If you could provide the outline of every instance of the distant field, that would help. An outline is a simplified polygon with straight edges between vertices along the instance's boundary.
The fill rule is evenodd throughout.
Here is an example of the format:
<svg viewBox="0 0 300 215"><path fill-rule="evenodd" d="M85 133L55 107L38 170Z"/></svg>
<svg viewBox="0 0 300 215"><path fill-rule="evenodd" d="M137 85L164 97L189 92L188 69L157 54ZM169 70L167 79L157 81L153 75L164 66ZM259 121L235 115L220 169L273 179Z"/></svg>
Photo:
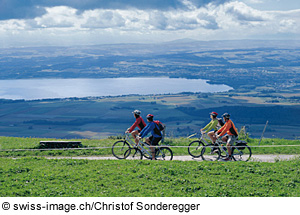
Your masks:
<svg viewBox="0 0 300 215"><path fill-rule="evenodd" d="M231 97L223 93L211 94L187 94L169 95L129 96L98 98L79 98L56 100L26 101L3 101L0 105L1 116L0 125L0 135L5 136L30 137L61 138L67 139L78 138L88 138L93 139L106 138L110 136L122 135L127 128L135 121L131 112L135 109L141 109L143 118L149 113L154 114L155 118L161 121L167 125L167 133L168 137L186 137L198 131L210 121L209 114L212 111L217 111L221 116L224 112L228 112L232 115L232 119L239 129L244 125L251 137L260 138L265 124L268 119L269 123L264 137L273 138L300 139L298 130L300 119L299 115L300 105L276 105L266 104L262 105L249 103L236 96Z"/></svg>

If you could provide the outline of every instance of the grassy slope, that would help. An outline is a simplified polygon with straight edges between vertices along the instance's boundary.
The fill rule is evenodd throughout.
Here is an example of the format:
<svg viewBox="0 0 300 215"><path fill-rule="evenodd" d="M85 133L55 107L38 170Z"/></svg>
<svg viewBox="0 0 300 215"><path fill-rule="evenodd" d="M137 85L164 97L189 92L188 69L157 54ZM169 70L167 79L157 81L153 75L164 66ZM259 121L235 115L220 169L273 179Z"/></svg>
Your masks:
<svg viewBox="0 0 300 215"><path fill-rule="evenodd" d="M109 161L73 160L68 159L60 160L48 160L40 158L26 158L16 159L0 158L0 181L1 185L0 196L41 196L45 197L52 196L70 196L74 197L97 196L111 197L117 196L170 197L179 196L187 197L194 196L200 197L211 196L219 197L230 196L291 196L296 197L300 196L300 179L299 160L278 162L274 163L263 163L253 162L249 163L235 162L197 162L167 161L163 162L151 161L107 160Z"/></svg>
<svg viewBox="0 0 300 215"><path fill-rule="evenodd" d="M36 150L39 149L39 142L47 139L37 138L26 138L4 137L0 137L0 157L7 157L30 156L112 156L111 149L112 144L118 140L114 139L76 139L76 141L81 141L83 146L86 149L80 150L54 150L44 151ZM248 145L252 147L253 154L300 154L300 140L271 139L263 139L259 147L257 147L259 143L259 139L248 139ZM181 146L188 146L190 142L197 139L177 138L166 138L165 144L172 146L173 151L175 156L182 155L188 155L187 148ZM25 151L11 151L17 149L21 149ZM271 147L273 146L283 146L281 147ZM29 150L33 149L33 151Z"/></svg>
<svg viewBox="0 0 300 215"><path fill-rule="evenodd" d="M270 196L300 196L300 180L299 159L291 161L283 161L272 163L244 162L214 162L174 161L156 162L144 160L140 161L118 160L73 160L69 159L57 160L49 160L31 156L68 156L111 155L111 149L76 150L68 151L60 150L56 151L10 152L4 150L11 149L36 149L41 139L24 138L0 137L1 148L0 157L0 181L1 187L0 196L78 196L154 196L158 197L167 196ZM253 148L253 154L266 153L284 153L299 154L299 147L269 148ZM109 139L102 140L82 140L84 147L100 147L105 146L109 147L117 140ZM277 139L264 139L261 145L300 145L300 141L292 141ZM167 143L173 146L185 146L192 140L180 138L178 139L167 139ZM187 155L187 148L173 148L175 156L180 155ZM249 145L258 145L258 140L250 138ZM17 159L5 158L6 156L19 158Z"/></svg>

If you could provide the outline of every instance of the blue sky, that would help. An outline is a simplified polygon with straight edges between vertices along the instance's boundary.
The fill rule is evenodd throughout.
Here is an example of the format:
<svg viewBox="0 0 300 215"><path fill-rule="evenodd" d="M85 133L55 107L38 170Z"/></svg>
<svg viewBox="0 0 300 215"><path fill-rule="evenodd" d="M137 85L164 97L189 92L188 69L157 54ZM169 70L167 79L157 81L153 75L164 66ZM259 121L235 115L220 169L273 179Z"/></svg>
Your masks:
<svg viewBox="0 0 300 215"><path fill-rule="evenodd" d="M168 41L186 38L201 40L264 39L280 39L291 40L300 38L300 0L294 0L175 0L48 0L0 0L0 47L36 46L53 45L84 45L91 44L139 42L143 43Z"/></svg>

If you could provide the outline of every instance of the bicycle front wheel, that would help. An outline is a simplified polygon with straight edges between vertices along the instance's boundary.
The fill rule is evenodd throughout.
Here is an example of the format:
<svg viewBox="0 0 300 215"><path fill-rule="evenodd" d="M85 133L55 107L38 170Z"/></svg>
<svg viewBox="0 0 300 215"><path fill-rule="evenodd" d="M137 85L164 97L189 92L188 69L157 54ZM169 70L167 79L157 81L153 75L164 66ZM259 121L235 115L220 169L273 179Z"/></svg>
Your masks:
<svg viewBox="0 0 300 215"><path fill-rule="evenodd" d="M203 160L210 161L215 161L219 159L220 157L220 149L217 147L211 144L208 145L203 147L201 152L201 156Z"/></svg>
<svg viewBox="0 0 300 215"><path fill-rule="evenodd" d="M130 147L128 143L124 140L120 140L122 141L118 141L113 144L112 149L112 153L116 158L121 159L125 159L129 156L130 152L131 151L127 149L130 149Z"/></svg>
<svg viewBox="0 0 300 215"><path fill-rule="evenodd" d="M172 160L173 158L173 153L171 149L167 147L159 147L156 151L156 152L155 156L156 160Z"/></svg>
<svg viewBox="0 0 300 215"><path fill-rule="evenodd" d="M245 162L249 161L252 155L252 152L250 147L249 146L245 146L245 148L241 149L234 147L233 146L232 154L233 160L238 161L245 161Z"/></svg>
<svg viewBox="0 0 300 215"><path fill-rule="evenodd" d="M204 146L204 143L198 140L191 142L188 147L188 152L191 156L195 158L199 158L201 156L201 152Z"/></svg>
<svg viewBox="0 0 300 215"><path fill-rule="evenodd" d="M129 148L125 154L128 155L127 158L127 159L132 160L141 160L143 157L143 155L141 151L137 148Z"/></svg>

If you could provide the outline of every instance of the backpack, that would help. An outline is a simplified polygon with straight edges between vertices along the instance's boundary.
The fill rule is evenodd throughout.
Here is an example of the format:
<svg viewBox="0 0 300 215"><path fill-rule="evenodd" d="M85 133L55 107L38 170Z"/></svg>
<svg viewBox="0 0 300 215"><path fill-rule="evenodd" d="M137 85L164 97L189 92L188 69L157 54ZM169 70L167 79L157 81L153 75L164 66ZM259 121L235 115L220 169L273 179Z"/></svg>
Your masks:
<svg viewBox="0 0 300 215"><path fill-rule="evenodd" d="M163 131L164 130L166 126L162 124L159 120L156 120L154 121L158 127L159 131Z"/></svg>
<svg viewBox="0 0 300 215"><path fill-rule="evenodd" d="M217 118L218 122L218 126L217 124L218 127L222 127L224 124L223 120L221 118Z"/></svg>
<svg viewBox="0 0 300 215"><path fill-rule="evenodd" d="M237 141L236 142L236 147L240 150L244 150L245 148L246 145L247 147L247 143L248 142L239 140Z"/></svg>
<svg viewBox="0 0 300 215"><path fill-rule="evenodd" d="M159 120L155 120L154 122L157 126L156 127L156 129L160 131L156 133L161 133L162 135L161 143L165 142L164 141L165 134L166 130L166 125L162 124Z"/></svg>

